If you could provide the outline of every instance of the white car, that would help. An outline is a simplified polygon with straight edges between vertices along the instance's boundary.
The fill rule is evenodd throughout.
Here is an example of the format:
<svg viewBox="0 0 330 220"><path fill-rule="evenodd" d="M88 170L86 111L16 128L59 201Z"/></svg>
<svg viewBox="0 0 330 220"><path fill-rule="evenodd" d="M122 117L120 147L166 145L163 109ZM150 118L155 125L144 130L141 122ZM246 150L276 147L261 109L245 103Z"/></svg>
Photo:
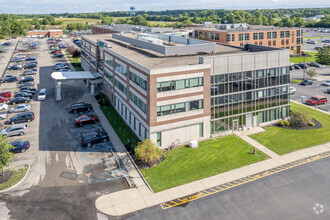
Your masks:
<svg viewBox="0 0 330 220"><path fill-rule="evenodd" d="M16 106L11 108L12 109L8 110L8 113L12 113L23 112L29 111L31 109L31 105L27 104L20 104Z"/></svg>
<svg viewBox="0 0 330 220"><path fill-rule="evenodd" d="M8 105L3 103L0 103L0 111L3 110L7 110L8 109Z"/></svg>
<svg viewBox="0 0 330 220"><path fill-rule="evenodd" d="M290 86L290 94L295 94L296 93L296 89L295 88Z"/></svg>
<svg viewBox="0 0 330 220"><path fill-rule="evenodd" d="M17 54L16 57L19 58L26 58L26 55L22 54Z"/></svg>
<svg viewBox="0 0 330 220"><path fill-rule="evenodd" d="M46 100L47 95L47 91L46 88L44 88L40 90L38 94L38 99L39 101L44 100Z"/></svg>
<svg viewBox="0 0 330 220"><path fill-rule="evenodd" d="M327 80L325 81L320 85L325 86L330 86L330 80Z"/></svg>

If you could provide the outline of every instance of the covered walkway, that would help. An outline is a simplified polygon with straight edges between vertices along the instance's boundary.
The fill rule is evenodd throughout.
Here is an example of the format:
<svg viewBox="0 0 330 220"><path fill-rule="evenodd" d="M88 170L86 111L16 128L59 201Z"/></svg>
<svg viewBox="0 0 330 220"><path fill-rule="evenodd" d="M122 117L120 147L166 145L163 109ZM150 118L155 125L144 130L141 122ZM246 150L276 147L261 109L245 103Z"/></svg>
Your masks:
<svg viewBox="0 0 330 220"><path fill-rule="evenodd" d="M61 91L61 86L62 82L69 80L84 80L86 83L86 87L91 87L91 94L93 95L95 91L95 85L103 83L103 81L102 76L98 73L92 73L88 71L78 71L76 72L54 72L50 75L55 81L55 94L56 100L62 100Z"/></svg>

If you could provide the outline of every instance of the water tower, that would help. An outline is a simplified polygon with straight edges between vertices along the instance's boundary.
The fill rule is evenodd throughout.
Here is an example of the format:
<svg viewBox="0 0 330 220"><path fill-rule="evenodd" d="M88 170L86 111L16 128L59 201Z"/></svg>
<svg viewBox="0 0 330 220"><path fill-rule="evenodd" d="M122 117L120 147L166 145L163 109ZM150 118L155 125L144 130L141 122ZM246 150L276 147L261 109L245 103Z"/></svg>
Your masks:
<svg viewBox="0 0 330 220"><path fill-rule="evenodd" d="M136 14L135 8L136 7L132 6L130 8L130 16L135 16Z"/></svg>

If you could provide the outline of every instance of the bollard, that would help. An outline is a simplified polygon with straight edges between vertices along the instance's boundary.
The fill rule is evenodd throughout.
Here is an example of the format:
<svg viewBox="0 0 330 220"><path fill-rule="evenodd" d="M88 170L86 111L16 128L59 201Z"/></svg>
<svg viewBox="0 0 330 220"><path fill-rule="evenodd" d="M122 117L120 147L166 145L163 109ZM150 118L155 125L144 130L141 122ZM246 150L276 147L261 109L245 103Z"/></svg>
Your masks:
<svg viewBox="0 0 330 220"><path fill-rule="evenodd" d="M254 146L253 153L255 156L256 154L256 148Z"/></svg>

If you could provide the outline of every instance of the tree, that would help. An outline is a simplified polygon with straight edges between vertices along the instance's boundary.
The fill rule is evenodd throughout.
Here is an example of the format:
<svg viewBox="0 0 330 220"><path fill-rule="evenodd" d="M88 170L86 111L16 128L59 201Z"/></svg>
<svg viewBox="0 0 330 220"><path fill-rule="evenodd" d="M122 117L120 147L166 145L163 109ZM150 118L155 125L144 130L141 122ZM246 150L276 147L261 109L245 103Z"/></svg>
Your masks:
<svg viewBox="0 0 330 220"><path fill-rule="evenodd" d="M69 54L73 55L74 51L76 50L74 46L69 46L68 45L67 50L69 53Z"/></svg>
<svg viewBox="0 0 330 220"><path fill-rule="evenodd" d="M107 16L103 18L101 22L101 24L107 24L105 25L112 24L114 22L114 18L112 17Z"/></svg>
<svg viewBox="0 0 330 220"><path fill-rule="evenodd" d="M326 65L330 65L330 48L329 48L325 46L324 47L319 49L317 54L316 55L316 62L318 62L320 64Z"/></svg>
<svg viewBox="0 0 330 220"><path fill-rule="evenodd" d="M10 149L13 149L14 147L8 143L9 139L7 136L4 136L0 135L0 169L2 169L2 176L3 174L3 169L5 166L9 166L10 162L12 162L12 161L14 157L14 153L10 152Z"/></svg>
<svg viewBox="0 0 330 220"><path fill-rule="evenodd" d="M77 57L78 59L81 55L81 51L77 49L76 48L72 54L72 57L76 59L77 62Z"/></svg>
<svg viewBox="0 0 330 220"><path fill-rule="evenodd" d="M201 40L205 40L205 39L204 35L199 35L198 39Z"/></svg>
<svg viewBox="0 0 330 220"><path fill-rule="evenodd" d="M155 162L161 158L164 154L163 150L158 147L149 139L145 139L144 141L138 143L138 145L135 149L135 154L137 158L147 164L151 164L151 163Z"/></svg>
<svg viewBox="0 0 330 220"><path fill-rule="evenodd" d="M319 75L318 74L315 68L310 69L306 70L306 74L311 77L310 78L314 77L313 76Z"/></svg>

